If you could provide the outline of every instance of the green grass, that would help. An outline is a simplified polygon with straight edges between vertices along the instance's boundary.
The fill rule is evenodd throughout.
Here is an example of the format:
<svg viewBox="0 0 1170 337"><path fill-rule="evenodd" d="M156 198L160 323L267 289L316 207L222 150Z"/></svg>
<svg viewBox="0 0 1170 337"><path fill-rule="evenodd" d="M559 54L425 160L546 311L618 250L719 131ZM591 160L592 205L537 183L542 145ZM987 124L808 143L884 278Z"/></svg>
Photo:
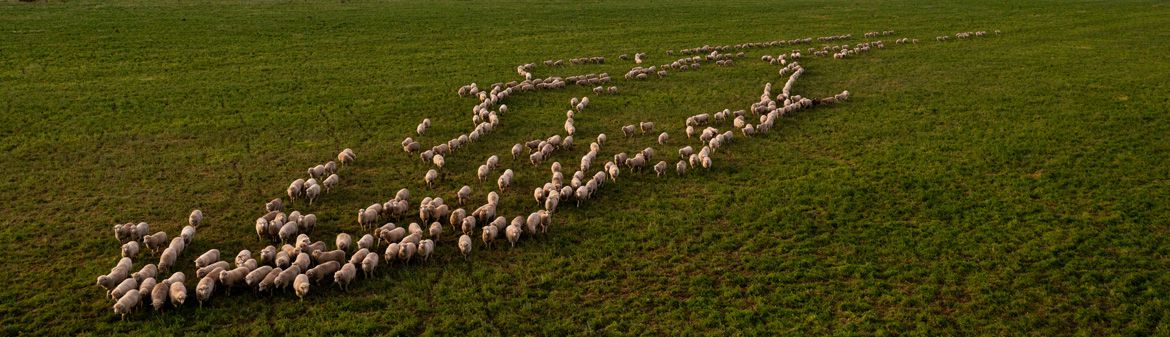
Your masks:
<svg viewBox="0 0 1170 337"><path fill-rule="evenodd" d="M491 335L1170 335L1170 208L1170 81L1169 9L1159 1L1004 1L580 2L240 2L82 1L0 4L0 168L0 270L0 331L6 335ZM208 219L179 265L190 276L195 255L210 248L260 250L251 226L264 204L308 168L351 146L360 160L342 173L343 188L309 209L321 218L317 237L331 243L335 232L356 230L352 211L411 187L417 204L427 166L402 154L397 145L426 116L435 124L421 140L428 145L468 130L471 100L454 95L460 84L513 81L516 64L603 54L611 63L553 70L558 75L608 71L623 93L597 97L577 122L580 146L599 131L612 136L602 155L648 147L651 137L620 140L618 126L648 119L671 132L675 146L653 146L666 157L685 139L680 126L684 115L748 107L766 82L783 83L758 56L788 48L753 50L733 67L676 73L663 80L630 83L619 78L633 64L616 61L619 53L647 52L653 62L665 62L664 49L842 34L891 29L924 42L914 47L894 46L846 61L809 58L795 92L816 98L849 89L854 99L844 104L807 110L781 120L772 134L735 144L717 156L715 169L679 178L627 173L582 208L562 207L550 235L507 249L477 250L471 263L460 260L450 239L441 242L436 259L426 265L384 269L376 279L359 279L348 293L317 288L303 303L290 293L267 296L237 294L167 312L139 311L121 322L93 281L119 259L111 224L144 220L174 236L192 208L202 208ZM474 182L474 170L490 153L504 156L517 140L559 133L568 98L592 94L582 86L513 97L501 130L448 158L449 176L433 191L451 201L459 186L471 184L478 204L495 184ZM517 173L516 192L505 193L501 214L532 211L531 188L547 177L547 171L504 159ZM1000 29L1000 36L939 44L932 37L961 31ZM554 158L573 167L586 145Z"/></svg>

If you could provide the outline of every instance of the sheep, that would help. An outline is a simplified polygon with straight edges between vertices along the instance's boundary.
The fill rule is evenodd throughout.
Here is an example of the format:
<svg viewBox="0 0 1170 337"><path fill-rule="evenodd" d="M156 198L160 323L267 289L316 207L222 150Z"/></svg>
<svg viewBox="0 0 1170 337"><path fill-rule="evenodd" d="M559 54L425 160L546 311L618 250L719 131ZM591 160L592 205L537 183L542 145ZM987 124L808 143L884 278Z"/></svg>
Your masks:
<svg viewBox="0 0 1170 337"><path fill-rule="evenodd" d="M549 197L545 199L545 209L550 212L555 212L556 209L559 203L561 193L553 191L555 192L550 193Z"/></svg>
<svg viewBox="0 0 1170 337"><path fill-rule="evenodd" d="M461 224L462 231L464 234L468 234L475 228L476 224L476 218L473 216L467 216L462 219Z"/></svg>
<svg viewBox="0 0 1170 337"><path fill-rule="evenodd" d="M428 188L431 188L438 177L438 173L435 169L431 169L427 171L425 175L424 180Z"/></svg>
<svg viewBox="0 0 1170 337"><path fill-rule="evenodd" d="M282 225L279 230L278 235L282 243L289 242L298 234L297 223L290 221Z"/></svg>
<svg viewBox="0 0 1170 337"><path fill-rule="evenodd" d="M313 184L306 188L305 194L309 201L310 207L317 198L320 194L321 190L321 185Z"/></svg>
<svg viewBox="0 0 1170 337"><path fill-rule="evenodd" d="M339 176L336 174L332 174L324 180L322 184L323 184L326 190L326 192L330 192L332 188L336 187L336 186L339 182Z"/></svg>
<svg viewBox="0 0 1170 337"><path fill-rule="evenodd" d="M156 233L151 235L147 235L143 237L142 241L145 246L153 252L157 253L159 249L163 248L163 244L167 242L167 234L162 231Z"/></svg>
<svg viewBox="0 0 1170 337"><path fill-rule="evenodd" d="M343 165L352 164L355 159L356 161L356 156L354 152L350 148L346 148L341 152L337 156L339 163L340 161Z"/></svg>
<svg viewBox="0 0 1170 337"><path fill-rule="evenodd" d="M506 236L511 245L510 247L514 249L515 244L520 238L522 230L519 226L511 225L506 228Z"/></svg>
<svg viewBox="0 0 1170 337"><path fill-rule="evenodd" d="M320 283L328 277L330 278L341 268L343 261L326 261L306 271L305 274L309 279L315 282Z"/></svg>
<svg viewBox="0 0 1170 337"><path fill-rule="evenodd" d="M345 262L345 251L338 249L339 250L325 251L314 251L311 255L316 261L319 264L324 263L330 261Z"/></svg>
<svg viewBox="0 0 1170 337"><path fill-rule="evenodd" d="M465 260L468 259L472 249L472 241L469 235L465 234L459 237L458 243L458 247L463 256L464 256Z"/></svg>
<svg viewBox="0 0 1170 337"><path fill-rule="evenodd" d="M169 270L172 265L176 264L179 251L171 247L167 247L160 256L159 261L157 265L160 270L165 271Z"/></svg>
<svg viewBox="0 0 1170 337"><path fill-rule="evenodd" d="M250 271L247 267L239 267L234 269L221 271L218 280L225 288L229 294L231 288L241 283Z"/></svg>
<svg viewBox="0 0 1170 337"><path fill-rule="evenodd" d="M156 283L150 292L151 304L156 311L161 311L162 307L165 305L169 298L169 292L174 283L164 280L164 281ZM185 287L184 292L185 294Z"/></svg>
<svg viewBox="0 0 1170 337"><path fill-rule="evenodd" d="M308 214L303 217L301 221L297 222L299 231L307 233L311 233L314 229L317 221L317 218L315 214Z"/></svg>
<svg viewBox="0 0 1170 337"><path fill-rule="evenodd" d="M429 256L433 255L435 245L434 241L428 239L426 240L422 240L418 245L418 253L421 257L424 263L428 260Z"/></svg>
<svg viewBox="0 0 1170 337"><path fill-rule="evenodd" d="M469 186L465 185L457 192L457 198L460 205L464 205L466 201L470 199L471 189Z"/></svg>
<svg viewBox="0 0 1170 337"><path fill-rule="evenodd" d="M254 269L247 274L244 279L246 285L250 287L256 287L274 268L270 266L261 266L255 269Z"/></svg>
<svg viewBox="0 0 1170 337"><path fill-rule="evenodd" d="M257 286L257 291L264 292L270 289L274 285L275 279L283 272L283 268L278 267L271 269L268 274L263 277Z"/></svg>
<svg viewBox="0 0 1170 337"><path fill-rule="evenodd" d="M417 251L417 243L413 242L403 242L399 244L399 250L398 257L402 260L404 264L409 262L414 255Z"/></svg>
<svg viewBox="0 0 1170 337"><path fill-rule="evenodd" d="M597 137L597 143L599 146L603 146L607 139L607 138L606 134L602 133L600 133Z"/></svg>
<svg viewBox="0 0 1170 337"><path fill-rule="evenodd" d="M270 212L275 211L283 211L283 203L281 199L280 198L276 198L266 203L265 206L266 211Z"/></svg>
<svg viewBox="0 0 1170 337"><path fill-rule="evenodd" d="M423 135L426 131L428 127L426 124L421 123L417 125L416 129L416 133L419 135Z"/></svg>
<svg viewBox="0 0 1170 337"><path fill-rule="evenodd" d="M197 299L199 304L202 308L203 302L208 301L215 289L216 284L216 280L209 276L203 278L198 282L196 290Z"/></svg>
<svg viewBox="0 0 1170 337"><path fill-rule="evenodd" d="M490 205L498 205L499 203L500 198L499 194L494 191L490 191L487 195L487 203Z"/></svg>
<svg viewBox="0 0 1170 337"><path fill-rule="evenodd" d="M293 265L288 268L281 271L276 277L273 281L273 285L274 289L284 289L288 287L292 282L297 275L302 273L298 265Z"/></svg>
<svg viewBox="0 0 1170 337"><path fill-rule="evenodd" d="M676 171L679 176L681 176L685 174L687 168L687 164L685 160L681 160L677 162L676 167Z"/></svg>
<svg viewBox="0 0 1170 337"><path fill-rule="evenodd" d="M368 249L372 248L375 242L374 237L369 234L365 234L357 241L357 246L359 250L364 249Z"/></svg>
<svg viewBox="0 0 1170 337"><path fill-rule="evenodd" d="M116 303L113 305L113 309L116 314L120 314L122 320L125 320L125 316L131 312L141 301L141 295L137 289L133 289L125 294L125 295L117 299Z"/></svg>
<svg viewBox="0 0 1170 337"><path fill-rule="evenodd" d="M206 276L213 273L212 272L216 269L224 270L230 267L229 263L225 261L217 261L217 262L201 267L196 270L196 277L201 278Z"/></svg>
<svg viewBox="0 0 1170 337"><path fill-rule="evenodd" d="M621 130L626 137L630 137L634 136L634 135L636 128L634 125L625 125L627 126L623 126Z"/></svg>
<svg viewBox="0 0 1170 337"><path fill-rule="evenodd" d="M435 166L440 170L442 170L444 165L445 165L445 158L442 154L437 154L432 157L432 161Z"/></svg>
<svg viewBox="0 0 1170 337"><path fill-rule="evenodd" d="M501 192L505 192L510 185L514 174L511 169L507 169L498 179L497 184Z"/></svg>
<svg viewBox="0 0 1170 337"><path fill-rule="evenodd" d="M120 282L117 286L113 288L109 294L115 300L120 298L127 293L132 290L137 290L139 286L138 282L133 278L127 277Z"/></svg>
<svg viewBox="0 0 1170 337"><path fill-rule="evenodd" d="M146 264L138 271L131 274L130 277L135 279L136 281L140 283L144 280L150 278L155 278L159 275L157 266L153 264Z"/></svg>
<svg viewBox="0 0 1170 337"><path fill-rule="evenodd" d="M366 257L364 256L369 254L369 250L367 248L363 248L356 251L351 255L348 262L356 265L360 265L361 261Z"/></svg>
<svg viewBox="0 0 1170 337"><path fill-rule="evenodd" d="M308 275L302 274L298 274L295 278L293 286L296 293L300 301L303 301L304 296L308 294L310 288L309 279Z"/></svg>
<svg viewBox="0 0 1170 337"><path fill-rule="evenodd" d="M661 175L665 173L668 165L665 161L660 161L654 166L654 170L655 170L657 176L661 177Z"/></svg>
<svg viewBox="0 0 1170 337"><path fill-rule="evenodd" d="M291 263L291 258L288 252L284 251L278 251L275 258L274 265L279 267L284 268L288 267Z"/></svg>
<svg viewBox="0 0 1170 337"><path fill-rule="evenodd" d="M194 209L190 214L188 218L189 225L197 227L200 225L203 219L203 213L198 209Z"/></svg>
<svg viewBox="0 0 1170 337"><path fill-rule="evenodd" d="M406 236L406 229L399 227L395 227L397 228L383 230L379 232L379 240L390 242L395 242L399 241Z"/></svg>
<svg viewBox="0 0 1170 337"><path fill-rule="evenodd" d="M136 241L131 241L121 246L121 253L122 257L126 257L132 259L137 258L140 250L140 244Z"/></svg>
<svg viewBox="0 0 1170 337"><path fill-rule="evenodd" d="M361 264L363 272L367 278L371 277L375 272L379 262L379 255L371 253L372 254L366 254L364 258L362 259Z"/></svg>
<svg viewBox="0 0 1170 337"><path fill-rule="evenodd" d="M494 226L484 226L482 229L482 240L486 247L490 248L492 243L496 238L498 233L498 229Z"/></svg>
<svg viewBox="0 0 1170 337"><path fill-rule="evenodd" d="M429 228L428 232L429 236L435 240L439 240L440 236L442 233L443 229L442 225L438 222L433 222Z"/></svg>
<svg viewBox="0 0 1170 337"><path fill-rule="evenodd" d="M423 231L420 225L417 223L411 222L407 227L407 231L409 235L413 235L417 234L421 236L421 235Z"/></svg>
<svg viewBox="0 0 1170 337"><path fill-rule="evenodd" d="M669 136L667 132L662 132L658 137L658 143L661 145L665 145L669 139Z"/></svg>
<svg viewBox="0 0 1170 337"><path fill-rule="evenodd" d="M336 249L344 251L348 251L352 243L352 239L350 235L346 233L339 233L336 237L335 241L335 245Z"/></svg>
<svg viewBox="0 0 1170 337"><path fill-rule="evenodd" d="M202 268L207 266L215 262L220 260L219 256L221 252L217 249L211 249L201 255L194 261L197 268Z"/></svg>
<svg viewBox="0 0 1170 337"><path fill-rule="evenodd" d="M311 259L308 253L300 252L302 253L297 254L295 259L292 263L293 266L298 266L302 270L307 270L311 264Z"/></svg>
<svg viewBox="0 0 1170 337"><path fill-rule="evenodd" d="M180 237L183 239L184 245L189 245L193 242L196 232L196 228L188 225L181 229Z"/></svg>
<svg viewBox="0 0 1170 337"><path fill-rule="evenodd" d="M356 277L357 267L352 263L347 263L338 270L334 275L334 281L343 291L347 290L348 286Z"/></svg>

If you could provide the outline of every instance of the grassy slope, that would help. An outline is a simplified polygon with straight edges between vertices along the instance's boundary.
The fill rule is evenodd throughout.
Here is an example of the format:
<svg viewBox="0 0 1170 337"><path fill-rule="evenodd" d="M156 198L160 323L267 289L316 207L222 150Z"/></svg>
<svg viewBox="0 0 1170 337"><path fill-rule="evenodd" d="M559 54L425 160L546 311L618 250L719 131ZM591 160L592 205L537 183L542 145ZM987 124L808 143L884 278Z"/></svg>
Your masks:
<svg viewBox="0 0 1170 337"><path fill-rule="evenodd" d="M995 2L957 4L905 2L679 3L345 3L161 4L151 3L0 4L0 165L8 173L0 182L0 268L9 272L0 291L0 326L5 334L215 333L237 335L307 332L346 335L371 333L552 335L575 334L990 334L1028 333L1037 335L1169 333L1167 250L1170 87L1167 83L1170 13L1160 2ZM472 264L458 260L448 240L430 265L388 270L374 280L362 280L349 292L319 290L302 304L289 294L260 299L250 295L219 297L201 309L191 306L167 314L139 313L120 323L92 280L118 260L110 224L138 220L175 234L191 208L202 208L210 220L182 260L189 274L194 253L211 248L259 250L250 226L265 200L280 195L288 181L347 146L357 150L361 163L343 174L344 188L312 211L322 217L320 237L353 228L352 210L389 197L401 186L418 190L424 165L400 155L396 145L423 116L435 119L433 131L420 139L429 144L466 130L471 101L454 96L454 88L473 80L483 84L514 79L514 65L548 59L647 51L657 63L667 49L888 29L925 41L919 46L887 49L844 62L812 59L796 91L815 97L849 89L856 99L841 106L814 109L783 120L776 132L721 153L714 171L661 180L642 175L605 188L603 198L558 214L553 234L511 250L478 251ZM680 139L683 115L746 107L775 72L758 61L759 49L734 67L675 74L668 80L633 83L617 80L623 95L599 97L578 122L580 134L617 133L618 125L653 119ZM558 133L568 97L586 95L585 87L514 98L503 130L451 158L452 175L436 191L447 195L474 178L474 168L489 153L503 154L517 139ZM530 189L547 173L504 160L518 169L519 191L504 196L507 215L531 210ZM946 44L933 43L936 35L976 29L1005 31L1000 37ZM631 65L614 61L602 67L571 67L560 73L606 71L619 77ZM652 141L615 139L604 153L640 149ZM574 165L584 149L556 157ZM474 183L478 200L492 185Z"/></svg>

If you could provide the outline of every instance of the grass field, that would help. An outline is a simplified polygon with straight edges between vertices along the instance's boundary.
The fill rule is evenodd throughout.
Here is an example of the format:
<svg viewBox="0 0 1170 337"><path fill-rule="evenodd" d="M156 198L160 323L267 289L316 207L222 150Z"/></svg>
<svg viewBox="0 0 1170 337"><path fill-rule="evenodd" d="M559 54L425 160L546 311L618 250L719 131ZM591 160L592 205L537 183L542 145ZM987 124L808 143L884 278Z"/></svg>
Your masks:
<svg viewBox="0 0 1170 337"><path fill-rule="evenodd" d="M657 335L1170 335L1170 76L1170 8L1161 1L791 1L780 3L728 1L379 2L253 1L245 2L83 1L0 4L0 188L0 333L7 335ZM715 169L678 178L626 173L580 209L563 204L550 234L509 249L477 250L469 263L460 258L450 238L440 242L437 257L427 264L383 269L375 279L359 279L349 291L318 288L301 303L291 294L218 296L206 304L159 313L144 309L122 321L93 279L115 265L120 253L109 227L116 223L144 221L175 236L193 208L203 209L207 222L179 264L194 289L192 258L208 249L259 251L251 223L290 181L349 146L359 154L358 164L343 171L342 188L307 210L321 217L315 240L357 230L352 211L410 187L415 200L432 193L452 201L459 186L471 184L478 205L495 183L475 183L475 168L491 153L517 172L516 191L505 193L501 212L510 216L535 209L530 192L549 172L506 159L514 142L559 133L569 98L589 94L594 102L577 120L580 145L600 131L612 136L601 157L650 146L651 136L621 140L619 126L649 119L672 134L675 146L653 146L668 158L683 141L682 118L693 114L749 107L766 82L784 83L759 57L790 48L756 49L733 67L713 67L641 83L620 79L633 63L617 61L617 54L647 52L655 65L668 49L852 33L856 44L864 31L890 30L923 43L879 50L846 61L806 57L796 93L819 98L849 89L854 97L844 104L807 110L781 120L773 132L718 153ZM472 100L454 94L459 85L514 81L518 64L598 55L610 58L606 65L534 69L538 77L609 71L622 94L596 97L584 87L514 96L500 130L448 158L449 175L429 193L420 179L429 166L401 153L398 143L425 116L435 123L421 141L428 146L468 130ZM939 44L933 37L962 31L999 29L1003 35ZM587 145L553 158L574 167Z"/></svg>

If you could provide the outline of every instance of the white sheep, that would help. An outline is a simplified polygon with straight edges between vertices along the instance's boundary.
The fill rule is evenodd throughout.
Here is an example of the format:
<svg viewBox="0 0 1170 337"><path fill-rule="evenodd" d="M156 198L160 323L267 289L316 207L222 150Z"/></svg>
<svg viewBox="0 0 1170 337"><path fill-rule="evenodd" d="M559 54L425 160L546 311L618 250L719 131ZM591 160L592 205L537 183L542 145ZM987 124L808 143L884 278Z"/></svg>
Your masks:
<svg viewBox="0 0 1170 337"><path fill-rule="evenodd" d="M125 295L117 299L117 301L113 306L114 313L121 315L121 319L124 320L126 315L130 313L141 301L141 295L137 289L133 289L125 294Z"/></svg>
<svg viewBox="0 0 1170 337"><path fill-rule="evenodd" d="M658 142L660 145L664 145L668 142L669 138L669 136L667 132L662 132L658 137Z"/></svg>
<svg viewBox="0 0 1170 337"><path fill-rule="evenodd" d="M458 242L458 246L460 251L466 260L468 259L472 249L472 241L469 235L465 234L459 238Z"/></svg>
<svg viewBox="0 0 1170 337"><path fill-rule="evenodd" d="M603 146L607 139L607 138L606 134L602 133L600 133L597 137L597 143L599 146Z"/></svg>
<svg viewBox="0 0 1170 337"><path fill-rule="evenodd" d="M203 278L198 282L196 290L196 295L201 308L205 301L209 300L215 289L216 284L216 280L209 276Z"/></svg>
<svg viewBox="0 0 1170 337"><path fill-rule="evenodd" d="M150 292L151 302L152 305L156 311L160 311L169 299L169 291L172 283L164 280L164 281L156 283Z"/></svg>
<svg viewBox="0 0 1170 337"><path fill-rule="evenodd" d="M306 188L305 193L306 197L309 199L310 207L320 194L321 190L321 185L313 184Z"/></svg>
<svg viewBox="0 0 1170 337"><path fill-rule="evenodd" d="M425 175L424 180L428 188L432 187L434 183L438 177L438 173L435 169L431 169L427 171Z"/></svg>
<svg viewBox="0 0 1170 337"><path fill-rule="evenodd" d="M512 155L513 159L514 160L518 158L518 156L522 154L524 147L522 144L514 144L514 145L511 150Z"/></svg>
<svg viewBox="0 0 1170 337"><path fill-rule="evenodd" d="M377 254L370 253L372 254L366 254L364 258L362 259L361 264L363 272L366 276L368 278L373 276L379 263L380 256Z"/></svg>
<svg viewBox="0 0 1170 337"><path fill-rule="evenodd" d="M687 168L687 164L685 160L680 160L676 165L676 170L677 174L681 176L685 174Z"/></svg>
<svg viewBox="0 0 1170 337"><path fill-rule="evenodd" d="M434 252L435 244L433 240L427 239L419 242L418 247L418 253L422 259L424 264Z"/></svg>
<svg viewBox="0 0 1170 337"><path fill-rule="evenodd" d="M505 234L507 238L511 245L511 248L514 248L515 244L520 238L522 230L519 226L511 225L506 228Z"/></svg>
<svg viewBox="0 0 1170 337"><path fill-rule="evenodd" d="M494 226L484 226L482 229L482 240L486 247L490 248L493 242L498 234L498 228Z"/></svg>
<svg viewBox="0 0 1170 337"><path fill-rule="evenodd" d="M335 240L335 245L336 249L344 251L348 251L352 244L352 239L350 235L346 233L338 233Z"/></svg>
<svg viewBox="0 0 1170 337"><path fill-rule="evenodd" d="M398 257L402 260L404 264L410 261L417 251L417 243L413 242L403 242L399 244L399 250Z"/></svg>
<svg viewBox="0 0 1170 337"><path fill-rule="evenodd" d="M322 183L328 193L331 189L337 186L339 182L339 176L336 174L331 174L330 176L325 179Z"/></svg>
<svg viewBox="0 0 1170 337"><path fill-rule="evenodd" d="M188 296L188 292L186 287L183 281L168 281L170 285L168 291L168 295L170 299L172 305L177 308L182 306L185 302Z"/></svg>
<svg viewBox="0 0 1170 337"><path fill-rule="evenodd" d="M189 225L197 227L200 225L203 219L203 213L198 209L194 209L190 214L188 218Z"/></svg>
<svg viewBox="0 0 1170 337"><path fill-rule="evenodd" d="M359 250L364 249L369 249L373 248L375 241L374 237L369 234L365 234L357 241L357 246ZM414 225L417 226L417 224Z"/></svg>
<svg viewBox="0 0 1170 337"><path fill-rule="evenodd" d="M460 205L464 205L466 201L470 200L471 191L472 193L470 186L464 185L457 193L457 198Z"/></svg>
<svg viewBox="0 0 1170 337"><path fill-rule="evenodd" d="M210 249L196 259L194 261L197 268L202 268L207 266L220 260L220 251L217 249Z"/></svg>
<svg viewBox="0 0 1170 337"><path fill-rule="evenodd" d="M296 294L302 302L304 297L308 294L310 287L309 277L305 274L298 274L295 279L293 285Z"/></svg>
<svg viewBox="0 0 1170 337"><path fill-rule="evenodd" d="M637 128L633 125L625 125L627 126L623 126L621 130L626 137L630 137L634 136L636 129Z"/></svg>
<svg viewBox="0 0 1170 337"><path fill-rule="evenodd" d="M659 161L654 167L654 171L655 171L657 176L661 177L665 173L668 166L668 164L664 161Z"/></svg>
<svg viewBox="0 0 1170 337"><path fill-rule="evenodd" d="M136 290L140 287L138 283L133 277L127 277L120 282L117 286L113 288L109 294L113 299L119 299L128 292L132 290Z"/></svg>
<svg viewBox="0 0 1170 337"><path fill-rule="evenodd" d="M340 268L334 275L334 281L343 291L348 289L348 285L356 278L357 269L353 263L347 263Z"/></svg>
<svg viewBox="0 0 1170 337"><path fill-rule="evenodd" d="M511 169L507 169L498 179L497 183L500 191L503 192L507 190L511 183L514 174Z"/></svg>
<svg viewBox="0 0 1170 337"><path fill-rule="evenodd" d="M196 228L188 225L183 227L181 231L180 236L185 245L189 245L193 242L196 232Z"/></svg>
<svg viewBox="0 0 1170 337"><path fill-rule="evenodd" d="M137 258L140 251L140 244L136 241L131 241L122 245L121 250L122 257L125 257L133 259Z"/></svg>

